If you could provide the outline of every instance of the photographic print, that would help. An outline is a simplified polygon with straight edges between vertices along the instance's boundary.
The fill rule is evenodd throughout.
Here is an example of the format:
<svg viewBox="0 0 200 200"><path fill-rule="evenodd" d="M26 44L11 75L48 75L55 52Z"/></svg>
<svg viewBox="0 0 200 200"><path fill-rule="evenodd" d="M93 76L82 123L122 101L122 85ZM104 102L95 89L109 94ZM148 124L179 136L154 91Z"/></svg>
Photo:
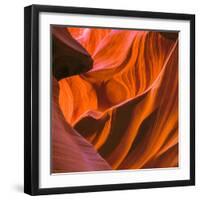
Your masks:
<svg viewBox="0 0 200 200"><path fill-rule="evenodd" d="M165 187L195 185L195 15L191 14L106 9L37 5L25 6L24 37L24 163L24 192L31 195L70 193Z"/></svg>
<svg viewBox="0 0 200 200"><path fill-rule="evenodd" d="M138 30L86 27L74 27L51 25L52 86L52 154L51 161L52 166L51 173L58 173L112 170L149 169L179 167L178 103L178 32L145 30Z"/></svg>

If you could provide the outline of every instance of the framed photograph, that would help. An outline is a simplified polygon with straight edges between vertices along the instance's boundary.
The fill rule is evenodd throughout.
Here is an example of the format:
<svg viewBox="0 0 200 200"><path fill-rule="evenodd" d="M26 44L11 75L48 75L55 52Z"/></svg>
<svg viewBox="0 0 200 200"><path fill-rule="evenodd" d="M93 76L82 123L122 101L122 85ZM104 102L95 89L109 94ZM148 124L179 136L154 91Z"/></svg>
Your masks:
<svg viewBox="0 0 200 200"><path fill-rule="evenodd" d="M194 185L195 181L195 16L190 14L183 14L87 8L35 5L25 7L25 24L24 28L25 42L25 75L24 154L24 192L32 195L116 190L163 187Z"/></svg>

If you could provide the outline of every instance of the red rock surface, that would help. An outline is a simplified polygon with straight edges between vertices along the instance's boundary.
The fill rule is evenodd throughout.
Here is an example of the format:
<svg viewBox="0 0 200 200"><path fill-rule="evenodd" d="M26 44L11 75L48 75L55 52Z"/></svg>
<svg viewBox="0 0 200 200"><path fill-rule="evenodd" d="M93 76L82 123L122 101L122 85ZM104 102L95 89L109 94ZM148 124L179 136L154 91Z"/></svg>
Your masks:
<svg viewBox="0 0 200 200"><path fill-rule="evenodd" d="M59 63L61 63L63 69L61 78L58 79L58 85L53 87L53 108L52 112L53 116L53 136L52 140L53 148L52 172L91 171L97 170L120 169L163 168L178 166L178 33L164 33L148 31L124 30L85 28L64 28L62 31L63 38L67 38L68 42L62 43L62 47L54 45L53 54L53 60L60 47L59 52L63 53L62 48L66 49L74 49L66 52L71 52L70 59L65 58L65 63L58 60L54 67L55 70L60 70ZM53 41L57 44L57 40L53 37ZM84 155L85 160L80 157ZM78 162L83 164L77 166ZM74 62L78 65L73 66Z"/></svg>

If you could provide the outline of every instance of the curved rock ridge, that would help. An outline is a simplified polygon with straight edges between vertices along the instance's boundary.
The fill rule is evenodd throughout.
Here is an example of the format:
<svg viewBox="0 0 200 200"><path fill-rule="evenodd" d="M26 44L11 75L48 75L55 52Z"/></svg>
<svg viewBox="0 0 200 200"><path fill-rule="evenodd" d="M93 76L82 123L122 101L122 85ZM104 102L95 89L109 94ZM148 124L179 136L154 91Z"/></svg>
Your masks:
<svg viewBox="0 0 200 200"><path fill-rule="evenodd" d="M53 76L58 80L73 75L78 74L82 72L85 72L92 68L93 62L92 58L91 57L87 51L78 43L64 27L57 26L53 26L51 27L52 37L52 52L53 56L52 60L53 68L52 73L53 71Z"/></svg>
<svg viewBox="0 0 200 200"><path fill-rule="evenodd" d="M78 50L79 54L90 55L86 57L77 58L77 54L71 54L69 62L72 60L79 60L81 66L81 62L86 63L84 59L92 58L92 62L89 67L86 67L84 72L78 68L74 68L74 72L69 76L64 75L58 82L59 93L54 86L53 91L57 99L56 109L62 114L62 119L53 118L53 123L69 127L67 131L74 137L83 142L78 142L78 146L73 146L71 139L61 139L61 130L58 126L52 130L53 134L53 140L57 141L57 146L53 146L57 160L52 159L54 164L59 163L59 165L53 165L53 172L87 171L117 169L165 168L178 166L178 33L174 33L147 31L90 28L64 28L62 33L71 36L81 47L81 51ZM69 167L71 158L75 162L78 157L72 155L75 153L83 154L87 161L80 161L91 166L91 169L84 166L77 168ZM82 147L85 147L85 142L90 145L93 157ZM69 68L73 62L62 66L64 68ZM95 156L97 164L88 162L88 159L95 161ZM65 148L70 145L71 152ZM68 49L73 47L66 43Z"/></svg>
<svg viewBox="0 0 200 200"><path fill-rule="evenodd" d="M111 168L108 163L104 160L87 140L86 140L66 122L62 113L59 107L58 100L59 86L57 80L53 78L53 88L54 94L53 92L52 113L52 169L52 173L57 173L87 171L108 170L112 169Z"/></svg>

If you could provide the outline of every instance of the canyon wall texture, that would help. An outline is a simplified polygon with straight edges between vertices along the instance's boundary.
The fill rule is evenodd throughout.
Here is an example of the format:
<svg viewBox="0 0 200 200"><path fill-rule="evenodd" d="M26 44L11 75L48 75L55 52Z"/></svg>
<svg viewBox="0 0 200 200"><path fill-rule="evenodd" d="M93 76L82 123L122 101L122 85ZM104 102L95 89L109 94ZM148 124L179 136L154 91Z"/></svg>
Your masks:
<svg viewBox="0 0 200 200"><path fill-rule="evenodd" d="M52 172L56 173L61 172L73 172L107 170L132 169L159 168L178 167L178 33L135 30L127 30L96 28L83 28L52 26L52 65L53 63L52 91Z"/></svg>

